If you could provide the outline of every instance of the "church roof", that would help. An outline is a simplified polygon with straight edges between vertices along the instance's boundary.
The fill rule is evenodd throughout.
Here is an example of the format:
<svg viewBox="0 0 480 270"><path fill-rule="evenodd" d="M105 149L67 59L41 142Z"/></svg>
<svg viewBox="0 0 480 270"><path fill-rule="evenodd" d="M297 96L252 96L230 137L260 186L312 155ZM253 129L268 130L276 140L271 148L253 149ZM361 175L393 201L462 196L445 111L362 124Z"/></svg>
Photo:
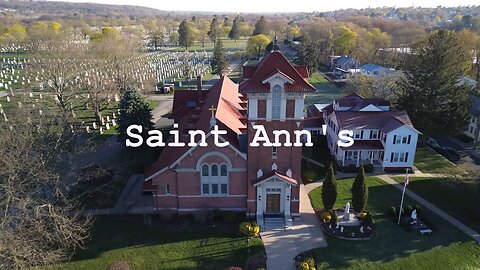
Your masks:
<svg viewBox="0 0 480 270"><path fill-rule="evenodd" d="M185 134L190 130L202 130L207 134L210 130L210 121L212 113L209 108L216 107L215 116L219 129L227 130L228 134L221 136L233 146L238 149L239 144L238 139L238 135L242 133L246 126L244 120L246 111L244 107L245 103L242 99L242 95L238 93L238 85L231 81L228 77L224 76L213 86L203 98L203 102L199 103L200 107L192 108L178 120L179 130L181 134ZM147 178L161 170L172 165L188 151L191 147L187 146L181 147L169 147L167 145L155 163L145 169L145 173ZM191 136L180 136L180 141L188 144ZM177 90L175 94L182 92L186 90ZM170 136L171 142L174 136Z"/></svg>
<svg viewBox="0 0 480 270"><path fill-rule="evenodd" d="M283 174L276 170L273 170L269 172L265 174L264 174L260 177L253 180L252 184L255 185L260 183L261 182L271 179L272 177L276 177L283 181L288 182L296 186L298 184L297 180Z"/></svg>
<svg viewBox="0 0 480 270"><path fill-rule="evenodd" d="M283 75L291 79L293 83L285 85L285 91L290 92L314 92L316 91L315 87L306 80L308 77L308 70L304 67L293 66L280 51L273 51L265 54L264 58L254 67L250 66L244 66L244 73L239 87L240 93L259 92L270 92L270 86L262 81L279 71Z"/></svg>

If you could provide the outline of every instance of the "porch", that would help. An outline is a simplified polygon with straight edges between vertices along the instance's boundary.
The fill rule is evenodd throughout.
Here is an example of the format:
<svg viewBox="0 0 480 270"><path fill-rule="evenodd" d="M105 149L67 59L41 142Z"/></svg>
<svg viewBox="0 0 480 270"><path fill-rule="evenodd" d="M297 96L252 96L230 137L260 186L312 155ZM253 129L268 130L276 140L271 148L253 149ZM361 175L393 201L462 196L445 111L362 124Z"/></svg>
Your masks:
<svg viewBox="0 0 480 270"><path fill-rule="evenodd" d="M383 167L383 163L384 151L382 150L349 150L344 152L343 158L341 162L342 166L354 165L357 167L361 165L366 165L371 164L375 167Z"/></svg>

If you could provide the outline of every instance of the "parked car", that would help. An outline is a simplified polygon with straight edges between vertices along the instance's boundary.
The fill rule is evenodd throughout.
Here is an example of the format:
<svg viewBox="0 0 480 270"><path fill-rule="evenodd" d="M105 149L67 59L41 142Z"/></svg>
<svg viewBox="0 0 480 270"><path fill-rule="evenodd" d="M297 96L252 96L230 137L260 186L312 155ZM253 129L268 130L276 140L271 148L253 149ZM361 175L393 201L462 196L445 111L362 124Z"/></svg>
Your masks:
<svg viewBox="0 0 480 270"><path fill-rule="evenodd" d="M441 148L441 147L435 139L429 137L429 138L426 139L426 145L433 149L434 150Z"/></svg>
<svg viewBox="0 0 480 270"><path fill-rule="evenodd" d="M449 147L440 147L439 149L435 149L437 152L449 160L453 162L459 161L461 159L461 155L454 149Z"/></svg>

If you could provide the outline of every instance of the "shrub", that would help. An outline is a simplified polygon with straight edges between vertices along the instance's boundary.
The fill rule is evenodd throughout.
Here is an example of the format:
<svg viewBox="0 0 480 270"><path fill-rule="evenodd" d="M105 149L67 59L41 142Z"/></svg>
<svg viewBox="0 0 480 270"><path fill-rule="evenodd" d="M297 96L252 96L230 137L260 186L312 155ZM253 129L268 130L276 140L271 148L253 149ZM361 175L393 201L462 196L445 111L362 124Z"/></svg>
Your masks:
<svg viewBox="0 0 480 270"><path fill-rule="evenodd" d="M410 216L413 210L413 207L410 205L408 205L404 207L403 211L403 215L409 216L409 214Z"/></svg>
<svg viewBox="0 0 480 270"><path fill-rule="evenodd" d="M222 220L227 223L235 223L237 220L237 214L235 212L231 211L225 211L223 212L222 213Z"/></svg>
<svg viewBox="0 0 480 270"><path fill-rule="evenodd" d="M116 261L112 263L107 267L107 270L129 270L131 269L128 263L129 262L123 261Z"/></svg>
<svg viewBox="0 0 480 270"><path fill-rule="evenodd" d="M337 197L337 188L336 183L335 176L332 164L330 164L327 170L326 178L324 182L323 183L321 193L322 201L326 210L331 210L335 204Z"/></svg>
<svg viewBox="0 0 480 270"><path fill-rule="evenodd" d="M303 270L313 270L317 269L315 267L314 259L310 257L307 257L300 261L298 269Z"/></svg>
<svg viewBox="0 0 480 270"><path fill-rule="evenodd" d="M358 219L361 220L365 219L365 218L368 214L365 212L360 212L362 213L358 213L357 216Z"/></svg>
<svg viewBox="0 0 480 270"><path fill-rule="evenodd" d="M332 216L329 212L325 212L321 214L321 220L325 222L329 222L332 218Z"/></svg>
<svg viewBox="0 0 480 270"><path fill-rule="evenodd" d="M398 213L397 214L397 210L396 208L392 206L392 207L389 208L388 213L390 215L393 217L396 217Z"/></svg>
<svg viewBox="0 0 480 270"><path fill-rule="evenodd" d="M303 179L308 181L309 182L313 182L317 178L317 174L313 169L309 168L306 168L302 173L302 177Z"/></svg>
<svg viewBox="0 0 480 270"><path fill-rule="evenodd" d="M352 205L354 210L358 213L362 212L365 208L368 200L368 188L366 185L365 172L363 166L361 166L359 171L354 181L352 188Z"/></svg>
<svg viewBox="0 0 480 270"><path fill-rule="evenodd" d="M351 165L345 166L343 167L343 171L346 173L354 173L358 171L358 168L353 164L349 164Z"/></svg>
<svg viewBox="0 0 480 270"><path fill-rule="evenodd" d="M365 166L365 172L368 173L373 173L374 171L374 166L373 164L369 164Z"/></svg>
<svg viewBox="0 0 480 270"><path fill-rule="evenodd" d="M331 213L331 223L336 225L338 222L338 216L336 212L334 211L332 212Z"/></svg>
<svg viewBox="0 0 480 270"><path fill-rule="evenodd" d="M239 226L239 228L240 232L248 237L250 237L255 236L259 234L260 228L256 223L252 221L253 222L242 222Z"/></svg>

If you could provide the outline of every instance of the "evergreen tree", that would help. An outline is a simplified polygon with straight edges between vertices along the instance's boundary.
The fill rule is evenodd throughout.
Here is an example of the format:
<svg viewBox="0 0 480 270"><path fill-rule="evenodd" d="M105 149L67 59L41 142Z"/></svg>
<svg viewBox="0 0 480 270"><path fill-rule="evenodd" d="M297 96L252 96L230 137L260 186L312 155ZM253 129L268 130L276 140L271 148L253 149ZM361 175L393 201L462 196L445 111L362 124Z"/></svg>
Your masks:
<svg viewBox="0 0 480 270"><path fill-rule="evenodd" d="M259 20L256 22L254 30L252 34L252 36L259 35L259 34L263 34L268 35L267 22L264 16L261 16Z"/></svg>
<svg viewBox="0 0 480 270"><path fill-rule="evenodd" d="M331 163L327 169L327 172L325 180L323 183L321 197L322 195L322 200L325 210L330 210L334 207L337 197L337 188L335 176L332 164Z"/></svg>
<svg viewBox="0 0 480 270"><path fill-rule="evenodd" d="M231 39L232 39L236 41L238 40L240 35L239 23L239 16L237 15L234 20L232 26L232 27L228 35L230 40Z"/></svg>
<svg viewBox="0 0 480 270"><path fill-rule="evenodd" d="M228 66L228 61L226 56L226 52L223 46L223 44L220 38L219 38L215 44L212 61L211 63L212 69L212 73L215 74L222 76Z"/></svg>
<svg viewBox="0 0 480 270"><path fill-rule="evenodd" d="M208 32L208 35L213 42L215 43L217 39L217 32L219 25L218 21L216 17L216 15L212 20L211 22L210 29Z"/></svg>
<svg viewBox="0 0 480 270"><path fill-rule="evenodd" d="M305 40L302 45L296 56L297 57L295 61L299 64L302 65L307 66L308 69L310 73L314 73L317 70L318 66L319 53L319 49L317 44L311 41L307 40Z"/></svg>
<svg viewBox="0 0 480 270"><path fill-rule="evenodd" d="M185 20L180 23L178 31L179 35L179 43L180 45L185 47L186 50L188 50L188 47L193 45L194 40L193 37L193 31L191 27L186 20Z"/></svg>
<svg viewBox="0 0 480 270"><path fill-rule="evenodd" d="M464 85L459 83L459 79L465 75L471 61L471 52L466 44L460 42L455 32L443 29L430 33L427 39L415 45L412 59L405 72L405 76L398 83L399 87L397 105L401 108L407 110L415 127L427 135L436 133L454 135L463 131L469 120L469 112L470 102L468 94L468 88Z"/></svg>
<svg viewBox="0 0 480 270"><path fill-rule="evenodd" d="M153 129L152 116L151 111L148 103L138 90L130 88L125 91L123 96L119 104L120 113L118 121L117 131L119 132L119 140L124 140L127 138L126 129L131 125L141 125L143 128L143 134L147 134L147 131Z"/></svg>
<svg viewBox="0 0 480 270"><path fill-rule="evenodd" d="M364 169L363 165L362 165L359 170L353 184L352 189L352 206L354 210L358 213L359 213L365 210L367 204L368 198L368 188L366 185L366 178Z"/></svg>

